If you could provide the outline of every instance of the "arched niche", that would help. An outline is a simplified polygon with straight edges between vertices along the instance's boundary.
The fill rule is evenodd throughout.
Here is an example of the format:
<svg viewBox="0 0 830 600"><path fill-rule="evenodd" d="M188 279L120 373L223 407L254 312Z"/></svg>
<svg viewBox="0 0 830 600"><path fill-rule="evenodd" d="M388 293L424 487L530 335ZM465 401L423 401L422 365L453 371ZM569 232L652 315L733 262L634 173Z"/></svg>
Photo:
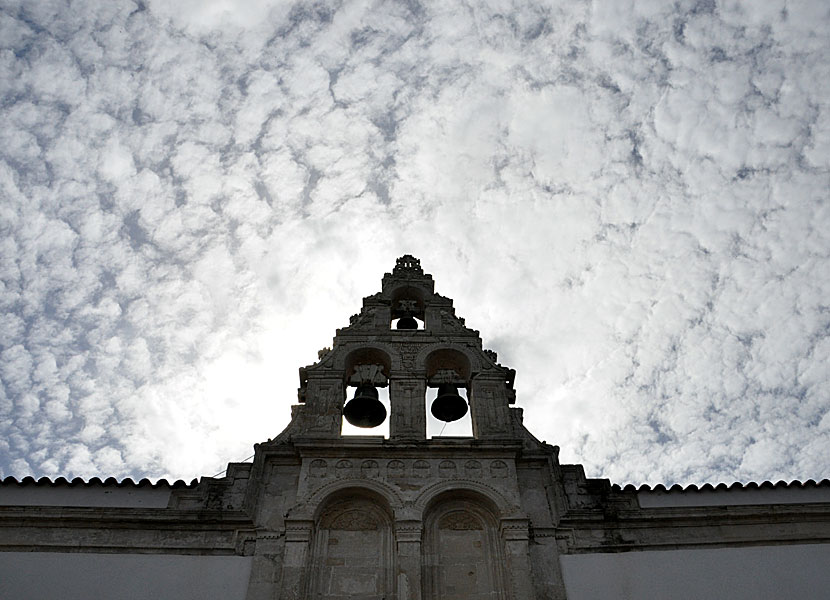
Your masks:
<svg viewBox="0 0 830 600"><path fill-rule="evenodd" d="M424 315L426 293L422 288L410 285L401 285L389 291L389 296L391 301L392 313L392 318L395 319L407 314L423 321Z"/></svg>
<svg viewBox="0 0 830 600"><path fill-rule="evenodd" d="M355 488L341 491L328 499L318 510L313 529L306 597L318 600L340 600L347 598L358 600L376 600L380 598L393 598L395 585L394 570L394 549L391 511L380 496L370 491Z"/></svg>
<svg viewBox="0 0 830 600"><path fill-rule="evenodd" d="M451 370L456 372L459 378L466 381L470 379L472 372L472 366L471 361L467 354L458 349L451 347L439 347L431 350L425 358L424 363L427 378L434 376L437 372L445 370Z"/></svg>
<svg viewBox="0 0 830 600"><path fill-rule="evenodd" d="M504 569L504 550L498 527L498 518L488 500L472 492L446 492L439 496L430 504L424 519L424 537L422 547L422 580L424 600L509 600L511 596L506 585Z"/></svg>
<svg viewBox="0 0 830 600"><path fill-rule="evenodd" d="M343 366L344 376L347 382L354 373L358 365L381 365L383 369L383 374L388 377L393 367L390 355L386 350L374 345L365 345L353 349L346 355Z"/></svg>

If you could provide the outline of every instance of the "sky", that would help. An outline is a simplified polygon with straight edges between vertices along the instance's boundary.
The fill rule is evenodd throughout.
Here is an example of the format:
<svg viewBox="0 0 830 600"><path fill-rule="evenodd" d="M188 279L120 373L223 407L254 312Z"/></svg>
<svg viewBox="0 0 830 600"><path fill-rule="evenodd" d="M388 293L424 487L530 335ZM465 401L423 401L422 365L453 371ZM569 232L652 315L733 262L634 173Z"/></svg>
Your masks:
<svg viewBox="0 0 830 600"><path fill-rule="evenodd" d="M822 479L830 472L830 3L815 1L434 1L341 2L196 0L0 1L0 476L193 478L214 475L284 429L296 398L297 368L313 363L402 254L412 253L502 364L516 369L517 401L533 434L561 448L561 462L582 463L588 476L638 484Z"/></svg>

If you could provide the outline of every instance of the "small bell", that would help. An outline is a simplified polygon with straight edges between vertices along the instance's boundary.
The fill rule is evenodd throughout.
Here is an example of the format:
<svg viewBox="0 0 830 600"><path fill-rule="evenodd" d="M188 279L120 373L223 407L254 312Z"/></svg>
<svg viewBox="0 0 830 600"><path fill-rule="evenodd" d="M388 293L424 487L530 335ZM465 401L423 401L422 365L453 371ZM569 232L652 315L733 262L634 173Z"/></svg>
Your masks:
<svg viewBox="0 0 830 600"><path fill-rule="evenodd" d="M431 412L436 419L447 422L451 422L459 420L466 414L468 409L467 402L458 393L456 386L452 384L441 384L438 389L438 394L431 407Z"/></svg>
<svg viewBox="0 0 830 600"><path fill-rule="evenodd" d="M401 330L418 330L418 323L416 319L410 315L407 314L399 319L396 325L396 329Z"/></svg>
<svg viewBox="0 0 830 600"><path fill-rule="evenodd" d="M354 397L346 405L343 412L344 416L349 423L354 426L364 428L372 428L381 424L385 421L387 413L386 409L382 403L378 400L378 391L372 384L362 384L357 387Z"/></svg>

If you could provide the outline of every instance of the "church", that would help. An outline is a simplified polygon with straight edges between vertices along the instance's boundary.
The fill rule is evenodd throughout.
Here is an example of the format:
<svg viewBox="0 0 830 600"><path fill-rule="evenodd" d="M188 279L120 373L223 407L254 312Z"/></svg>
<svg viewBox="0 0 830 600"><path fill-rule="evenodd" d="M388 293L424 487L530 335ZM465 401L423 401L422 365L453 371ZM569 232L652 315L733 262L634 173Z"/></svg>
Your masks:
<svg viewBox="0 0 830 600"><path fill-rule="evenodd" d="M314 364L300 369L298 400L285 431L255 446L253 463L230 463L224 477L178 482L7 478L0 483L0 599L117 598L260 600L540 600L827 598L830 587L830 481L680 487L616 486L607 480L587 478L581 465L560 464L557 447L538 441L524 424L513 385L515 374L454 311L452 300L435 292L434 281L413 256L405 255L383 277L380 292L363 299L362 307ZM469 436L427 436L428 414L444 424L470 419ZM344 435L344 422L365 431L367 435Z"/></svg>

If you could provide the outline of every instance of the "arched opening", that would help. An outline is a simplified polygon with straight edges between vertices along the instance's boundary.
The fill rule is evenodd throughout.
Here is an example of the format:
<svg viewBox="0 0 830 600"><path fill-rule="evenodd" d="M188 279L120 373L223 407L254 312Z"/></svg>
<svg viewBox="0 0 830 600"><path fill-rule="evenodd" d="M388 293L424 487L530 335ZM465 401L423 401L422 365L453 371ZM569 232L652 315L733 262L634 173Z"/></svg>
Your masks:
<svg viewBox="0 0 830 600"><path fill-rule="evenodd" d="M358 600L376 600L380 598L393 598L395 589L394 566L394 548L390 512L371 492L360 490L349 490L338 494L336 498L327 502L315 521L311 552L307 597L317 600L342 600L346 598Z"/></svg>
<svg viewBox="0 0 830 600"><path fill-rule="evenodd" d="M471 362L466 354L455 348L439 348L429 353L425 360L425 371L428 387L426 395L427 438L444 437L472 437L473 433L467 386L471 377ZM447 393L449 387L449 396L454 401L435 403L440 394ZM437 407L442 403L445 410L432 410ZM440 392L443 386L445 392Z"/></svg>
<svg viewBox="0 0 830 600"><path fill-rule="evenodd" d="M449 493L432 505L424 521L423 566L423 600L507 600L510 596L505 585L504 556L495 515L486 504L472 494Z"/></svg>
<svg viewBox="0 0 830 600"><path fill-rule="evenodd" d="M405 331L418 330L425 330L425 325L423 320L417 317L400 317L392 320L391 325L391 330L401 330Z"/></svg>
<svg viewBox="0 0 830 600"><path fill-rule="evenodd" d="M453 348L439 348L429 353L425 360L425 366L426 376L430 378L434 377L438 372L450 370L455 372L462 381L468 381L471 376L471 368L470 359L462 352Z"/></svg>
<svg viewBox="0 0 830 600"><path fill-rule="evenodd" d="M419 288L411 286L402 286L395 289L391 292L391 314L392 318L391 327L394 330L424 330L425 295L423 290Z"/></svg>
<svg viewBox="0 0 830 600"><path fill-rule="evenodd" d="M450 422L441 421L432 414L431 407L437 396L438 392L438 387L427 388L425 397L426 405L425 411L426 415L426 435L427 439L443 437L473 437L471 413L469 409L464 416L458 420ZM458 393L465 401L469 403L467 390L463 387L458 387Z"/></svg>
<svg viewBox="0 0 830 600"><path fill-rule="evenodd" d="M351 424L343 417L341 421L341 435L346 436L382 436L388 440L390 431L390 419L386 418L379 426L367 428L365 427L358 427ZM383 405L386 411L387 415L391 414L391 409L389 397L389 387L378 387L377 389L379 402ZM348 390L349 399L357 388L351 386Z"/></svg>
<svg viewBox="0 0 830 600"><path fill-rule="evenodd" d="M345 382L348 396L344 405L341 427L341 435L366 436L375 436L380 435L389 438L389 419L390 409L388 385L388 379L391 368L391 357L384 351L371 345L352 350L346 357L344 366Z"/></svg>
<svg viewBox="0 0 830 600"><path fill-rule="evenodd" d="M344 363L344 373L347 381L352 378L360 365L380 365L382 373L387 377L391 369L391 359L388 353L381 349L371 346L364 346L352 350L346 357Z"/></svg>

